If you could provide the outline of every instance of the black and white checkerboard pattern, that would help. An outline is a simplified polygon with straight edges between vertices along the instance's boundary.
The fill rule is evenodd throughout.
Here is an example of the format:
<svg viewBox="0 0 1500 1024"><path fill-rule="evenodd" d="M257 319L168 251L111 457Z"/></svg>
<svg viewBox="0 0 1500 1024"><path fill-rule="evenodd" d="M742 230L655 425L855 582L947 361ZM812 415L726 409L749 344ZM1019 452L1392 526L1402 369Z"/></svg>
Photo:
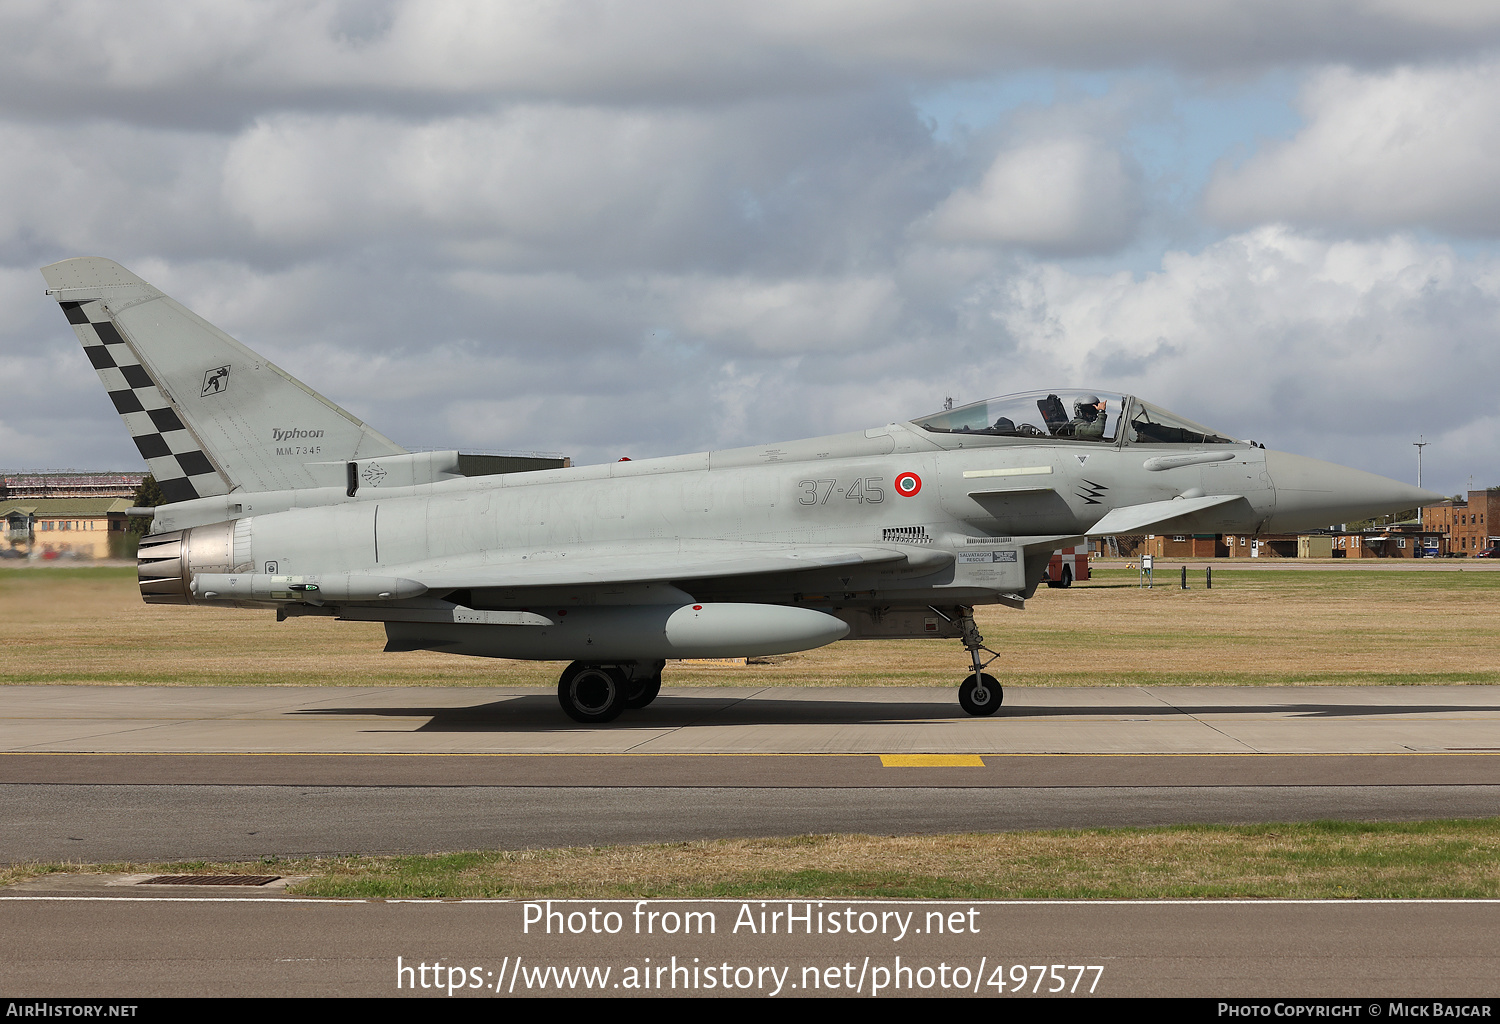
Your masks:
<svg viewBox="0 0 1500 1024"><path fill-rule="evenodd" d="M227 493L228 487L202 449L201 444L178 416L107 315L100 301L60 303L98 374L169 504L210 495Z"/></svg>

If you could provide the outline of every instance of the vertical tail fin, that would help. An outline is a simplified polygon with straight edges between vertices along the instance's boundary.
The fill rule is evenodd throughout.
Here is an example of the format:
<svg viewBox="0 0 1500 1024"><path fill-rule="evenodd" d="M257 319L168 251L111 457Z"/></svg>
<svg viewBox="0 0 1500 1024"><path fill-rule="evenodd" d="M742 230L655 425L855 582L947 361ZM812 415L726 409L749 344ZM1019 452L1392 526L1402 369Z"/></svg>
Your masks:
<svg viewBox="0 0 1500 1024"><path fill-rule="evenodd" d="M347 461L404 453L399 446L117 264L99 257L80 257L41 268L50 294L57 300L169 503L241 490L262 491L316 486L316 479L308 464Z"/></svg>

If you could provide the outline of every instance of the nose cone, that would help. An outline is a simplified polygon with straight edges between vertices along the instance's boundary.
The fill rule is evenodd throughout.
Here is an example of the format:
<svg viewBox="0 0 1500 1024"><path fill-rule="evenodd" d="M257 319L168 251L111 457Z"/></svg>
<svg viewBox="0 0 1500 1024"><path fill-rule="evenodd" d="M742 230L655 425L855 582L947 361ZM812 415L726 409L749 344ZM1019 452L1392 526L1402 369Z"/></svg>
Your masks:
<svg viewBox="0 0 1500 1024"><path fill-rule="evenodd" d="M1288 453L1267 451L1266 465L1276 493L1276 509L1266 528L1270 532L1290 532L1312 529L1411 509L1445 500L1443 495L1374 474Z"/></svg>

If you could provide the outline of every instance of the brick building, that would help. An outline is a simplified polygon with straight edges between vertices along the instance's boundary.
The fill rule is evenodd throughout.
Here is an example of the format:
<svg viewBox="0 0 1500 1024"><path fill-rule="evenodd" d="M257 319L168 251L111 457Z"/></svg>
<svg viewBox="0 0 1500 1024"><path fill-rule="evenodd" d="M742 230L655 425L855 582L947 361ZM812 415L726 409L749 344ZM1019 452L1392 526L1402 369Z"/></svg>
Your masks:
<svg viewBox="0 0 1500 1024"><path fill-rule="evenodd" d="M1224 557L1226 553L1222 540L1216 535L1187 535L1147 535L1139 553L1162 558L1205 558Z"/></svg>
<svg viewBox="0 0 1500 1024"><path fill-rule="evenodd" d="M1440 553L1446 555L1471 556L1483 549L1500 542L1500 525L1495 521L1500 512L1500 489L1469 491L1467 502L1449 501L1425 508L1422 512L1423 530L1441 535Z"/></svg>
<svg viewBox="0 0 1500 1024"><path fill-rule="evenodd" d="M1359 558L1419 558L1438 550L1440 534L1425 533L1418 528L1392 526L1354 533L1336 533L1332 535L1332 557Z"/></svg>
<svg viewBox="0 0 1500 1024"><path fill-rule="evenodd" d="M1298 537L1294 534L1256 535L1224 535L1223 540L1226 557L1285 558L1298 558Z"/></svg>
<svg viewBox="0 0 1500 1024"><path fill-rule="evenodd" d="M1244 558L1418 558L1431 553L1436 546L1438 535L1415 527L1402 525L1357 532L1253 535L1223 535L1214 544L1212 538L1200 537L1171 539L1164 535L1148 542L1147 552L1164 557L1194 558L1215 557Z"/></svg>

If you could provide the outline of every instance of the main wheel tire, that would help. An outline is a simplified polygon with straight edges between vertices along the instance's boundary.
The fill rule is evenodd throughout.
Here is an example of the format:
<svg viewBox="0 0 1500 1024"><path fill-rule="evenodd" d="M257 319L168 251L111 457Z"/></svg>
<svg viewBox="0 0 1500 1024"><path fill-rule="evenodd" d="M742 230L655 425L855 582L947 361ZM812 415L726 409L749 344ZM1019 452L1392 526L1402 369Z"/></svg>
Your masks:
<svg viewBox="0 0 1500 1024"><path fill-rule="evenodd" d="M1062 570L1061 579L1059 586L1063 588L1070 588L1073 583L1073 574L1070 566L1064 566Z"/></svg>
<svg viewBox="0 0 1500 1024"><path fill-rule="evenodd" d="M1003 691L999 683L990 675L982 673L968 677L960 686L959 701L962 708L969 714L975 716L986 716L994 714L1003 703Z"/></svg>
<svg viewBox="0 0 1500 1024"><path fill-rule="evenodd" d="M658 696L662 681L662 674L666 664L665 660L659 659L649 662L635 662L620 666L625 679L625 696L624 709L637 710L650 705Z"/></svg>
<svg viewBox="0 0 1500 1024"><path fill-rule="evenodd" d="M558 697L564 712L571 718L583 724L603 724L616 718L624 708L626 684L624 673L615 666L574 662L563 672L559 682Z"/></svg>
<svg viewBox="0 0 1500 1024"><path fill-rule="evenodd" d="M662 676L658 673L649 677L645 677L627 684L627 695L623 705L625 709L635 710L647 707L655 700L659 693L662 683Z"/></svg>

